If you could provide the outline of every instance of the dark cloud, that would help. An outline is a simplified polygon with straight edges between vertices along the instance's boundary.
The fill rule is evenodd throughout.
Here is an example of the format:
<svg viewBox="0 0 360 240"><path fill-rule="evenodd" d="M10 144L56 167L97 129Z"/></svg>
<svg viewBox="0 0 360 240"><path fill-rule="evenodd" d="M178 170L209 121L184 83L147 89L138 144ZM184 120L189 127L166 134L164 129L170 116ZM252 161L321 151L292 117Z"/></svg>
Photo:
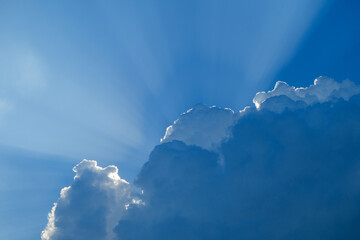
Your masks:
<svg viewBox="0 0 360 240"><path fill-rule="evenodd" d="M224 167L216 163L219 156L198 147L185 145L176 141L156 147L134 183L144 190L143 198L148 205L130 208L125 217L116 228L119 239L358 239L360 235L360 180L360 151L359 147L360 125L360 95L347 102L340 100L336 103L324 103L293 111L285 111L279 114L268 111L254 112L241 118L232 130L233 137L222 145L221 153L224 159Z"/></svg>
<svg viewBox="0 0 360 240"><path fill-rule="evenodd" d="M123 183L125 188L109 187L109 173L116 172L114 167L93 171L88 175L77 170L77 174L85 178L77 178L69 190L64 190L50 218L49 224L54 223L55 235L46 239L69 239L70 234L73 239L150 239L307 239L360 239L360 233L360 130L360 96L344 87L354 85L342 82L341 87L334 90L325 91L328 95L320 101L318 95L319 91L312 87L306 88L317 94L318 101L295 98L285 92L267 98L256 108L249 108L237 114L229 133L225 135L223 130L217 139L213 133L224 128L205 123L200 132L192 123L192 119L206 121L209 115L205 107L201 105L201 116L196 116L196 109L185 114L186 125L182 126L182 121L175 122L176 128L189 133L193 139L204 139L208 136L219 145L216 149L208 148L199 144L180 141L173 135L173 139L156 147L150 155L148 162L144 164L134 183L143 192L134 199L134 191L130 192L128 184ZM105 219L110 209L116 209L117 215L109 225ZM227 116L228 112L207 108L218 116ZM121 200L115 201L112 191L120 191ZM321 85L325 89L331 89L339 85L331 80L328 87ZM95 162L91 162L90 167L86 167L84 173L96 167ZM102 187L93 187L94 179ZM293 92L294 88L284 86ZM217 119L218 125L223 123Z"/></svg>

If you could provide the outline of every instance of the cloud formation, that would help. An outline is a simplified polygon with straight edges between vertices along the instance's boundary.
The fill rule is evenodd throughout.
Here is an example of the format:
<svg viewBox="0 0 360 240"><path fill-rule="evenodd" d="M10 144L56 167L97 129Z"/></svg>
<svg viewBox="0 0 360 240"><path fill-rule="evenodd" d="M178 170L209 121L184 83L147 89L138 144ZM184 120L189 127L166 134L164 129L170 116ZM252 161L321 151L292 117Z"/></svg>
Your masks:
<svg viewBox="0 0 360 240"><path fill-rule="evenodd" d="M359 87L350 81L336 82L330 79L319 78L311 87L298 89L289 86L285 83L277 83L274 90L257 94L254 101L260 105L235 114L231 110L199 105L185 113L167 131L161 145L155 147L133 184L142 191L137 200L128 183L118 178L116 167L99 168L94 161L84 161L75 167L76 177L70 188L64 188L49 217L49 223L43 234L44 239L185 239L360 239L360 148L360 102ZM224 162L219 164L220 155Z"/></svg>
<svg viewBox="0 0 360 240"><path fill-rule="evenodd" d="M96 161L84 160L77 165L72 169L76 174L74 178L74 182L68 187L62 188L60 197L49 214L48 224L41 235L42 240L87 239L103 239L101 240L113 239L113 229L125 211L125 204L131 201L131 191L130 184L119 177L117 167L111 166L104 168L98 167Z"/></svg>
<svg viewBox="0 0 360 240"><path fill-rule="evenodd" d="M173 125L169 126L166 130L165 136L161 140L162 143L170 142L174 140L178 140L190 145L195 145L205 149L214 150L219 146L221 142L229 137L231 132L231 128L235 122L238 116L232 110L227 108L223 109L214 106L210 108L202 104L198 104L191 109L181 115L180 118L175 121Z"/></svg>
<svg viewBox="0 0 360 240"><path fill-rule="evenodd" d="M341 83L337 82L330 78L326 77L320 77L314 80L314 84L308 87L304 88L297 88L290 86L285 82L280 81L276 82L274 89L270 91L266 92L258 92L254 98L253 102L257 108L261 108L263 103L264 103L268 100L278 96L285 96L295 102L302 102L301 106L310 105L317 103L322 103L336 100L337 99L341 99L348 100L352 96L360 93L360 86L358 86L354 83L349 80L345 80ZM287 104L283 99L284 103L282 104ZM277 104L281 104L281 100Z"/></svg>

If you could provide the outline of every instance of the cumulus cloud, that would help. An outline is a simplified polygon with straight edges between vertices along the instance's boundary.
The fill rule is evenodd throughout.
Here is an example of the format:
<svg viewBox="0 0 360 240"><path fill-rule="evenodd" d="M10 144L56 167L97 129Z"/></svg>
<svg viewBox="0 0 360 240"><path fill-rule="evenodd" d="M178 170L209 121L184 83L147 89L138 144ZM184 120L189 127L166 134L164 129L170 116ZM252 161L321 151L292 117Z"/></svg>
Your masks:
<svg viewBox="0 0 360 240"><path fill-rule="evenodd" d="M162 143L170 142L174 140L178 140L190 145L195 145L210 150L216 150L222 142L231 137L231 129L240 117L253 111L254 109L248 107L244 110L237 113L228 108L208 107L202 104L198 104L181 115L172 125L167 128L165 135L161 140ZM257 110L266 109L275 112L280 113L286 109L293 110L303 108L317 103L332 102L342 99L347 100L352 96L360 93L360 87L349 80L345 80L341 82L337 82L330 78L326 77L320 77L314 80L314 84L307 87L296 88L280 81L276 82L274 89L267 92L258 92L254 98L253 101Z"/></svg>
<svg viewBox="0 0 360 240"><path fill-rule="evenodd" d="M360 148L360 102L359 87L350 81L336 82L330 79L319 78L311 87L301 89L278 83L273 91L257 94L254 101L261 105L256 108L248 108L237 114L228 109L210 108L199 105L185 113L167 131L160 145L155 147L133 184L143 191L137 200L133 199L129 184L123 181L115 187L114 181L120 181L115 167L99 168L95 162L82 162L75 169L77 177L71 186L62 190L61 196L49 216L49 223L43 234L43 239L144 239L300 239L360 239ZM110 210L114 210L110 221L102 221L108 218ZM218 161L220 154L224 161L221 166Z"/></svg>
<svg viewBox="0 0 360 240"><path fill-rule="evenodd" d="M358 203L360 199L360 154L358 137L360 133L360 99L358 95L347 103L343 100L333 104L327 103L319 104L303 109L278 113L267 111L254 112L243 117L234 125L231 138L222 144L220 150L225 162L223 169L216 162L216 154L201 148L174 141L156 147L134 183L144 190L143 199L147 203L145 206L130 208L115 230L119 239L302 239L359 239L360 209Z"/></svg>
<svg viewBox="0 0 360 240"><path fill-rule="evenodd" d="M238 117L232 110L227 108L223 109L214 106L210 108L202 104L198 104L191 109L181 115L180 118L175 121L173 125L169 126L166 131L165 135L161 140L162 143L170 142L174 140L178 140L190 145L195 145L206 149L213 150L219 146L221 142L229 137L231 132L231 128Z"/></svg>
<svg viewBox="0 0 360 240"><path fill-rule="evenodd" d="M113 229L121 217L125 210L125 205L131 201L131 188L129 183L119 177L118 170L115 166L109 166L105 168L98 167L96 161L84 160L72 169L76 174L73 182L71 186L63 188L61 191L60 197L49 214L48 224L41 236L43 240L86 239L100 239L105 240L113 238Z"/></svg>
<svg viewBox="0 0 360 240"><path fill-rule="evenodd" d="M314 80L314 84L308 87L304 88L297 88L290 86L285 82L280 81L276 82L274 89L270 91L266 92L261 92L257 93L253 100L256 108L261 108L263 103L272 98L280 96L284 96L290 99L295 102L302 102L298 106L311 105L317 103L321 103L335 100L341 98L347 101L352 96L360 93L360 86L358 86L349 80L345 80L339 83L330 78L326 77L320 77ZM294 108L293 102L282 100L273 105L279 104L279 108L271 108L272 110L281 112L284 108L286 106L289 104L290 108Z"/></svg>

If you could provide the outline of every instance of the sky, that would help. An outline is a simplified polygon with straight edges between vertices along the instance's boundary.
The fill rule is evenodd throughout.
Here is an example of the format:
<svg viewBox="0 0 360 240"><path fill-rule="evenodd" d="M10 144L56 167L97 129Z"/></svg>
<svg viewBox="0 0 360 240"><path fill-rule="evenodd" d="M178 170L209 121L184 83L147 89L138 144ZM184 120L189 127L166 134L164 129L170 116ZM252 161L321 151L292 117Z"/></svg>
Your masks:
<svg viewBox="0 0 360 240"><path fill-rule="evenodd" d="M131 183L137 176L153 149L165 135L166 128L184 112L200 103L238 111L249 105L257 92L271 90L277 81L284 81L295 87L308 87L318 76L328 76L338 81L348 79L359 85L360 74L357 63L360 56L359 4L354 1L326 0L260 1L77 1L0 1L0 156L2 182L0 186L0 239L38 239L47 222L47 215L58 198L60 189L72 184L74 174L72 168L83 159L96 160L98 165L104 167L113 164L117 166L120 177ZM18 223L24 227L22 231L17 230Z"/></svg>

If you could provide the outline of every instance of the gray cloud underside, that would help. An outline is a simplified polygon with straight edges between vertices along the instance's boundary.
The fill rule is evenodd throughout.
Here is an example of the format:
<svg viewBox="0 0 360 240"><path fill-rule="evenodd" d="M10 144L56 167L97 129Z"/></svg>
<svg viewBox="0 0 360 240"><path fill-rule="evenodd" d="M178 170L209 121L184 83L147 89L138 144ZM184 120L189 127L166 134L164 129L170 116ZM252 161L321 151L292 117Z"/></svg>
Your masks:
<svg viewBox="0 0 360 240"><path fill-rule="evenodd" d="M360 147L360 96L354 91L344 97L339 91L349 93L348 89L332 90L325 100L309 101L296 99L288 94L275 94L260 103L261 107L248 109L241 113L230 113L236 115L236 120L230 125L217 127L211 123L206 123L197 136L189 135L193 144L177 138L166 141L154 149L135 180L134 185L143 191L142 195L133 191L124 180L117 186L112 179L119 181L115 167L94 170L96 165L90 163L83 173L77 172L77 176L70 188L63 193L53 210L47 230L48 239L234 239L360 239ZM210 108L211 114L203 107L201 115L195 117L196 121L207 118L218 111L229 119L230 112ZM203 146L195 142L207 136L216 142L217 148L207 148L209 142ZM186 126L175 127L191 133L192 125L190 118L185 120ZM214 136L214 126L217 132L221 129L218 140ZM285 106L279 111L277 105ZM223 124L217 117L218 124Z"/></svg>

